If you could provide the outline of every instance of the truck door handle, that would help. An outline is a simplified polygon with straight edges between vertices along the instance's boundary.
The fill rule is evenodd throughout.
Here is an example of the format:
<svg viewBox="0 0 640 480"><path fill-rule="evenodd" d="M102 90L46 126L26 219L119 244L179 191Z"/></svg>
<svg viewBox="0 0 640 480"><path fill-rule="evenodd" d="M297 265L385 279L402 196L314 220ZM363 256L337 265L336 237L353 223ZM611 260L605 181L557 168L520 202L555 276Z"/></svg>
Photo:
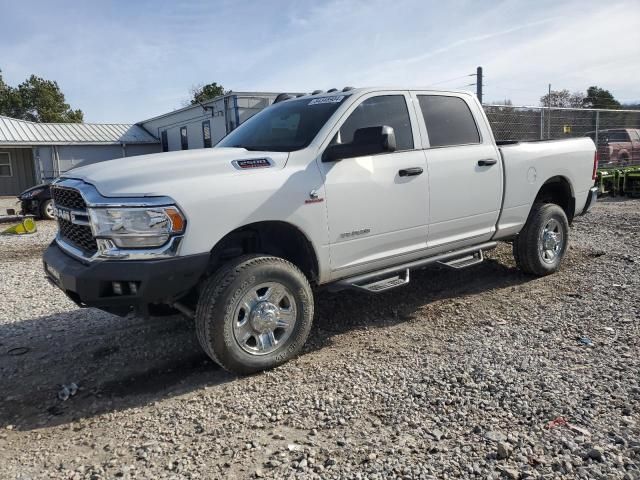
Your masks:
<svg viewBox="0 0 640 480"><path fill-rule="evenodd" d="M398 171L399 177L416 176L421 175L423 172L423 168L419 167L411 167L413 168L402 169Z"/></svg>
<svg viewBox="0 0 640 480"><path fill-rule="evenodd" d="M494 165L498 162L497 161L496 159L482 159L484 160L479 160L477 163L478 166L489 166Z"/></svg>

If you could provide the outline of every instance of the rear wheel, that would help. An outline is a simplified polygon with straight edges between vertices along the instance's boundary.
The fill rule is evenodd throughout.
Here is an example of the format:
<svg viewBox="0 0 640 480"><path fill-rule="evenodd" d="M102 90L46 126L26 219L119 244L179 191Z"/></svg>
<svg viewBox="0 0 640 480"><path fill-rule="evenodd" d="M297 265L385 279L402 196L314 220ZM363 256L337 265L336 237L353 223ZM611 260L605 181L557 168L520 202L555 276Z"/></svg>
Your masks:
<svg viewBox="0 0 640 480"><path fill-rule="evenodd" d="M40 214L41 218L51 220L55 219L54 212L53 203L54 202L50 199L42 203L40 207Z"/></svg>
<svg viewBox="0 0 640 480"><path fill-rule="evenodd" d="M514 257L519 268L527 273L540 276L548 275L557 271L568 247L569 224L564 210L556 204L534 204L526 224L514 241L513 246Z"/></svg>
<svg viewBox="0 0 640 480"><path fill-rule="evenodd" d="M313 296L310 285L305 276L297 267L282 258L252 255L239 257L223 267L206 282L196 308L196 325L199 342L207 354L225 369L240 374L248 374L275 367L289 360L300 352L309 334L313 317Z"/></svg>

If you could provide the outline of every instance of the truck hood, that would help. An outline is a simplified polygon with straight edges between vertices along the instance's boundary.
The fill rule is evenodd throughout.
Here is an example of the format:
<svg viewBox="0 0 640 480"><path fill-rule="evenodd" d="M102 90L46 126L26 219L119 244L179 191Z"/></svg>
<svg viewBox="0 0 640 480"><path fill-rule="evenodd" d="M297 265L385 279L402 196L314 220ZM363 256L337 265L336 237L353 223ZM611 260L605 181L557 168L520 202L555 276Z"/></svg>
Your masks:
<svg viewBox="0 0 640 480"><path fill-rule="evenodd" d="M73 178L82 180L95 186L102 195L107 197L130 196L146 196L167 195L165 187L169 183L177 184L182 180L187 181L208 179L214 182L216 178L243 175L253 175L273 169L281 169L286 163L289 152L267 152L249 151L242 148L215 148L161 153L129 157L96 163L74 169L62 175L62 178ZM232 162L237 161L268 158L271 166L256 168L239 168Z"/></svg>

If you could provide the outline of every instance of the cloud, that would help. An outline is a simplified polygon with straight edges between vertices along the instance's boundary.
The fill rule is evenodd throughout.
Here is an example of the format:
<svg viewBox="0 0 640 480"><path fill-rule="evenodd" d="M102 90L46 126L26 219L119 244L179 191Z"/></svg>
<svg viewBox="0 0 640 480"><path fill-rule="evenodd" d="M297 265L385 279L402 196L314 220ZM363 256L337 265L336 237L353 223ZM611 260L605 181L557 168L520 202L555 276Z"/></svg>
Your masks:
<svg viewBox="0 0 640 480"><path fill-rule="evenodd" d="M609 89L620 99L640 98L637 83L640 65L636 60L640 38L640 12L635 1L625 0L607 2L568 0L561 3L550 0L474 1L397 0L392 3L380 0L337 0L326 2L279 0L272 2L192 1L74 3L63 0L55 3L10 2L4 6L0 22L0 65L6 80L15 85L32 73L58 80L73 108L82 108L89 121L137 121L179 107L193 84L215 81L235 90L304 91L348 85L426 85L436 83L443 88L463 87L473 79L463 78L482 64L486 77L486 99L510 98L516 103L536 103L550 81L556 87L582 91L594 83Z"/></svg>

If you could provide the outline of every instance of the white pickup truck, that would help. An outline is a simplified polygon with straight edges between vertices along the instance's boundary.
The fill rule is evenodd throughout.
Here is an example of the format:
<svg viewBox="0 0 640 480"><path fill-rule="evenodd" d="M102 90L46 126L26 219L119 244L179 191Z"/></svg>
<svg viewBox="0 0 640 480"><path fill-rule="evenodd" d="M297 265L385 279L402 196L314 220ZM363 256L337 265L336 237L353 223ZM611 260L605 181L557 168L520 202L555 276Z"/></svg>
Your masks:
<svg viewBox="0 0 640 480"><path fill-rule="evenodd" d="M590 138L497 145L480 103L470 93L413 89L362 88L288 98L282 97L232 132L214 148L149 155L105 162L76 169L58 179L52 189L59 234L43 255L47 277L78 304L121 314L137 311L145 315L167 305L195 319L199 341L208 355L226 369L240 373L251 373L276 366L298 354L309 334L314 312L314 291L322 287L380 292L409 283L411 271L437 262L457 269L474 265L499 241L512 242L516 262L523 271L537 276L556 272L567 249L570 221L588 210L597 198L593 180L597 162L596 149Z"/></svg>

